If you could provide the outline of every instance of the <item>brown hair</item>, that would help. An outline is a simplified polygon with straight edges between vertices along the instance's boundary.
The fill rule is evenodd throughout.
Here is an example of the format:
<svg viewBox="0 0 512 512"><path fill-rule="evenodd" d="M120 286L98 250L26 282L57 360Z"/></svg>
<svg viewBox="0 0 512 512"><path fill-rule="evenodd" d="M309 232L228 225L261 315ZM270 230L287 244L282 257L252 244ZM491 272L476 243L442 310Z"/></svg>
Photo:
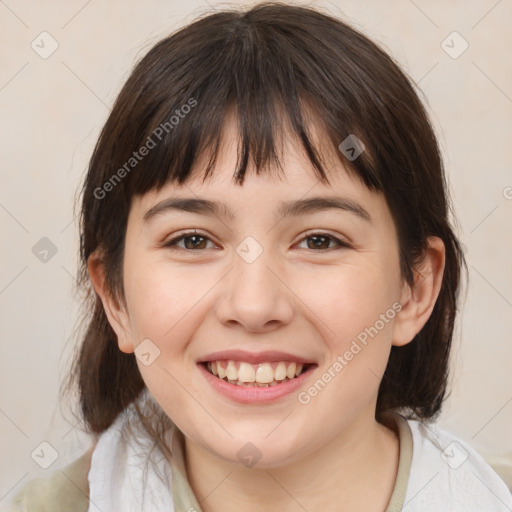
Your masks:
<svg viewBox="0 0 512 512"><path fill-rule="evenodd" d="M446 247L446 264L440 293L430 319L409 345L393 347L379 391L376 414L398 408L421 419L432 418L439 411L446 393L449 355L457 306L460 274L464 258L448 219L450 208L446 182L438 145L427 115L411 81L382 49L344 22L310 8L282 4L264 3L242 12L234 10L218 12L203 17L156 44L136 66L119 95L95 147L82 190L80 252L81 259L80 284L87 289L91 308L86 319L88 323L72 374L78 384L81 413L88 429L97 434L105 430L145 387L133 354L127 355L118 349L116 335L108 323L100 298L91 290L86 262L93 251L101 247L109 289L124 304L122 266L125 234L131 199L170 182L185 183L201 153L210 152L205 178L215 165L223 122L228 112L235 111L239 127L239 146L235 182L242 185L248 164L252 162L258 172L281 165L275 143L285 120L298 136L321 181L328 184L320 153L314 145L306 121L311 112L335 148L350 134L356 134L367 149L354 161L338 151L339 158L369 189L383 192L397 228L402 277L413 284L415 265L421 260L429 235L440 236ZM150 147L149 139L156 144L140 159L133 156L140 147Z"/></svg>

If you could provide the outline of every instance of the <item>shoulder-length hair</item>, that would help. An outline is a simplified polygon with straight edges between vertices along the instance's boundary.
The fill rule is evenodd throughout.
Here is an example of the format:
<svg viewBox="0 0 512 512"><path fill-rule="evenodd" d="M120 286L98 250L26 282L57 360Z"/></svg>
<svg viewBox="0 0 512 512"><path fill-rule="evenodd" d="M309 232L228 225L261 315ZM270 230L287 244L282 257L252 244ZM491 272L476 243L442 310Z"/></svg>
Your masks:
<svg viewBox="0 0 512 512"><path fill-rule="evenodd" d="M109 427L120 412L137 398L145 386L133 355L119 351L116 336L108 322L99 297L90 289L87 261L92 252L101 247L108 285L114 296L124 303L122 266L127 220L132 198L172 182L185 184L201 154L210 155L204 177L210 174L217 157L223 124L228 112L235 111L239 130L238 158L234 180L241 185L250 162L258 172L280 167L277 140L285 123L296 133L321 182L328 183L321 155L311 136L311 116L322 125L326 140L336 148L352 133L364 143L365 151L355 160L337 151L341 163L370 189L383 193L397 228L402 278L413 284L415 266L422 260L428 236L441 237L447 251L441 291L430 318L412 342L402 347L393 346L379 391L376 416L395 408L424 420L436 416L446 395L449 356L464 256L449 221L450 203L439 147L428 117L411 81L384 50L344 22L310 8L281 4L263 3L245 11L229 10L206 15L156 44L136 66L118 96L94 150L82 190L80 246L81 265L79 282L87 289L90 304L84 336L71 374L78 384L81 413L89 432L100 433Z"/></svg>

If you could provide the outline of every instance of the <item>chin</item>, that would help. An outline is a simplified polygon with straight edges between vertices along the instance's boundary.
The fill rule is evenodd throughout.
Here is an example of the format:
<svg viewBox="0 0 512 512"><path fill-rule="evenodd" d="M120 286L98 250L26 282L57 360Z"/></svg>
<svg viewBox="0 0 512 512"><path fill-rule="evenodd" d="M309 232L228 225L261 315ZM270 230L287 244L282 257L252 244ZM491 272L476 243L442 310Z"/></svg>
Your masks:
<svg viewBox="0 0 512 512"><path fill-rule="evenodd" d="M210 440L206 447L202 442L201 445L212 454L229 462L249 469L253 468L260 469L269 469L281 467L289 464L300 458L304 447L297 446L297 443L293 442L288 438L289 443L283 443L284 439L275 433L266 438L261 436L261 430L248 432L242 436L235 435L221 444L218 438ZM268 432L273 431L270 428Z"/></svg>

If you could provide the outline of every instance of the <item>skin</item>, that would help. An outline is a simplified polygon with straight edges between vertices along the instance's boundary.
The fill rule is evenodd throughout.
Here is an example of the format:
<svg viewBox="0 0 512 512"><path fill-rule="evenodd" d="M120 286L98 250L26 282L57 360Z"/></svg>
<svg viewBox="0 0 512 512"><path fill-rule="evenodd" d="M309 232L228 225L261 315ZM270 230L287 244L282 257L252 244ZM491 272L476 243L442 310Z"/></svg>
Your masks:
<svg viewBox="0 0 512 512"><path fill-rule="evenodd" d="M376 394L392 347L409 343L429 318L440 290L444 261L443 241L432 236L424 260L418 265L414 287L401 278L395 226L383 194L371 192L346 170L332 149L322 148L331 184L320 184L299 143L290 135L285 136L282 157L284 177L248 172L243 188L233 183L232 176L236 159L236 124L227 119L222 148L212 179L202 184L197 174L183 186L169 185L133 199L128 221L123 271L125 302L119 300L106 288L99 250L89 260L90 276L118 339L119 349L130 354L142 340L148 338L160 349L160 356L149 367L138 362L143 379L157 402L185 435L186 466L190 483L205 512L278 509L282 511L317 510L385 510L396 479L399 446L395 431L375 421ZM321 376L360 332L372 325L398 300L403 309L306 405L299 403L294 392L269 405L237 404L217 393L201 375L194 361L216 350L241 349L257 353L266 350L281 350L309 359L318 365L301 392ZM371 223L348 211L330 210L277 220L273 217L281 202L314 196L343 196L357 202L371 215ZM236 214L234 219L184 212L168 212L145 223L142 216L153 206L169 197L197 197L225 202ZM200 249L186 249L182 239L175 251L161 244L190 229L200 230ZM236 253L236 247L249 235L261 245L263 253L250 265ZM242 466L236 453L248 442L255 444L263 457L253 468ZM326 239L318 250L308 236L319 233L333 235L351 246L340 247Z"/></svg>

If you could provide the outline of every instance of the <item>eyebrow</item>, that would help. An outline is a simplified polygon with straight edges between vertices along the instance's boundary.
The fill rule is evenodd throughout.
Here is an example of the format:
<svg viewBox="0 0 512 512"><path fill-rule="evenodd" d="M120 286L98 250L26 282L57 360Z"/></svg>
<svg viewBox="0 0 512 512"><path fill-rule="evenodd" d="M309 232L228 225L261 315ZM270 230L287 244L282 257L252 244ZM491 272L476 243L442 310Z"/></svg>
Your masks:
<svg viewBox="0 0 512 512"><path fill-rule="evenodd" d="M320 211L335 210L345 211L353 214L365 221L371 223L372 219L368 211L359 204L351 199L340 197L318 197L309 198L286 202L282 202L280 207L276 213L276 218L281 218L304 215ZM223 203L210 200L195 198L169 198L158 203L149 209L143 216L143 222L146 223L158 216L162 215L168 212L177 211L216 216L234 220L235 214L228 206Z"/></svg>

